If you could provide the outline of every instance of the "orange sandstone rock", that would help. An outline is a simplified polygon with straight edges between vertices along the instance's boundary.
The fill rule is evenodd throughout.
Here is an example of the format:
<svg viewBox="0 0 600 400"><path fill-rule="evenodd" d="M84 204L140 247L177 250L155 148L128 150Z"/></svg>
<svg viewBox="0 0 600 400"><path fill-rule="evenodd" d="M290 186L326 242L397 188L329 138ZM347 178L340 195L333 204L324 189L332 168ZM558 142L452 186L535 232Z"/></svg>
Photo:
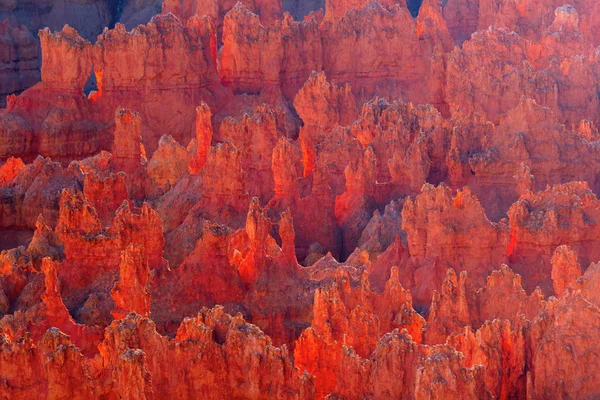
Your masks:
<svg viewBox="0 0 600 400"><path fill-rule="evenodd" d="M202 168L206 162L208 154L208 150L210 149L213 132L212 124L211 120L212 114L206 103L202 103L196 110L196 133L197 149L196 156L190 165L190 172L194 173L198 173Z"/></svg>
<svg viewBox="0 0 600 400"><path fill-rule="evenodd" d="M496 224L489 221L478 200L467 189L460 191L453 197L450 188L443 186L434 187L426 183L415 200L409 199L405 202L402 212L402 227L407 233L408 250L418 269L415 272L415 290L413 294L418 301L428 304L431 298L431 290L441 283L446 270L445 266L454 268L459 271L467 271L476 284L481 284L495 265L501 264L506 258L505 249L508 243L508 227L503 223Z"/></svg>
<svg viewBox="0 0 600 400"><path fill-rule="evenodd" d="M289 90L292 96L302 85L312 71L321 69L321 42L317 23L314 19L297 23L288 15L282 20L269 25L263 25L258 15L254 14L239 1L225 16L223 24L223 48L220 63L219 74L224 85L232 88L235 93L257 93L266 88L276 86L283 86L285 94Z"/></svg>
<svg viewBox="0 0 600 400"><path fill-rule="evenodd" d="M46 85L57 89L74 90L81 90L88 78L92 68L92 59L91 55L92 49L90 42L80 37L77 31L66 24L62 31L53 33L47 28L39 32L40 36L42 51L42 82Z"/></svg>
<svg viewBox="0 0 600 400"><path fill-rule="evenodd" d="M589 246L586 237L594 232L597 199L584 182L573 182L568 184L549 187L543 192L527 192L509 211L511 231L511 244L507 250L511 264L524 278L524 285L529 290L538 285L548 294L552 293L552 254L559 245L568 245L578 256L579 262L584 265L597 258L595 247ZM564 288L566 282L572 282L574 272L569 272L578 264L570 262L571 267L559 266L556 258L557 288ZM566 274L561 279L558 271L563 268ZM586 226L586 229L577 229L576 226ZM570 260L575 261L572 255Z"/></svg>
<svg viewBox="0 0 600 400"><path fill-rule="evenodd" d="M201 394L208 399L417 398L592 398L597 396L598 272L597 192L600 59L596 51L600 7L593 0L577 0L569 7L557 0L427 0L403 2L254 0L164 1L161 14L142 26L160 6L156 0L130 2L114 9L104 0L48 2L46 6L0 0L0 13L10 20L0 24L0 94L17 92L34 83L37 51L27 28L12 28L23 18L31 18L30 29L48 25L40 34L42 82L7 99L0 125L0 398L180 398ZM81 33L63 25L62 9ZM301 17L323 6L297 22L283 8Z"/></svg>
<svg viewBox="0 0 600 400"><path fill-rule="evenodd" d="M146 290L146 285L148 281L149 269L148 262L141 245L136 246L131 243L121 254L121 262L119 268L119 282L112 288L111 295L115 302L115 308L112 312L114 319L121 319L133 312L143 317L148 317L150 313L150 301L149 296Z"/></svg>
<svg viewBox="0 0 600 400"><path fill-rule="evenodd" d="M0 183L4 185L9 182L18 175L19 171L24 167L23 161L19 158L10 157L0 168Z"/></svg>

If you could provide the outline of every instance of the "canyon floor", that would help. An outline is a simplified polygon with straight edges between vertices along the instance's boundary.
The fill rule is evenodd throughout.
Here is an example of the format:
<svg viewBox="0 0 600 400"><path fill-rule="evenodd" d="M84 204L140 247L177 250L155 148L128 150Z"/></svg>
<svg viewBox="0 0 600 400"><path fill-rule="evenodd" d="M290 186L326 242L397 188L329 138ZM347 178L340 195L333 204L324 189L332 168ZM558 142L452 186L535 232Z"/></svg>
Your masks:
<svg viewBox="0 0 600 400"><path fill-rule="evenodd" d="M600 399L600 131L600 2L591 0L459 0L283 0L0 0L0 159L0 399L566 399Z"/></svg>

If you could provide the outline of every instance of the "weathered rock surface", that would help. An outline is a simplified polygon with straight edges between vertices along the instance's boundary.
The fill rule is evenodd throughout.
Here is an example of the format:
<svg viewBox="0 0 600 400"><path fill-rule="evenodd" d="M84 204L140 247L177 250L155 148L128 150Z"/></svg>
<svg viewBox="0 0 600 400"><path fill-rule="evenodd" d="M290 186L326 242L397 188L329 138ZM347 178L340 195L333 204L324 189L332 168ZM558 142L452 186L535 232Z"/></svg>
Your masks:
<svg viewBox="0 0 600 400"><path fill-rule="evenodd" d="M0 57L0 95L6 95L6 108L0 111L0 398L192 398L305 399L430 398L501 399L597 398L600 394L598 375L600 325L600 210L599 59L600 6L591 0L576 0L570 7L557 0L527 1L499 0L351 1L242 0L28 1L0 0Z"/></svg>

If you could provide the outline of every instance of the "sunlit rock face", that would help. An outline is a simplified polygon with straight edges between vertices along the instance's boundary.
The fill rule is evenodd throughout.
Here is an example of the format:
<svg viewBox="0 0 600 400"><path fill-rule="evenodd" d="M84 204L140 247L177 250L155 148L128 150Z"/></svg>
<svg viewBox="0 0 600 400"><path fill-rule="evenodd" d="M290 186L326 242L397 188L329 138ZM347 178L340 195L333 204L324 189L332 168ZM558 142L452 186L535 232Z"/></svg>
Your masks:
<svg viewBox="0 0 600 400"><path fill-rule="evenodd" d="M592 399L600 397L600 201L600 99L600 6L596 1L434 0L241 0L60 0L30 1L0 0L0 245L0 399L58 398L357 399Z"/></svg>

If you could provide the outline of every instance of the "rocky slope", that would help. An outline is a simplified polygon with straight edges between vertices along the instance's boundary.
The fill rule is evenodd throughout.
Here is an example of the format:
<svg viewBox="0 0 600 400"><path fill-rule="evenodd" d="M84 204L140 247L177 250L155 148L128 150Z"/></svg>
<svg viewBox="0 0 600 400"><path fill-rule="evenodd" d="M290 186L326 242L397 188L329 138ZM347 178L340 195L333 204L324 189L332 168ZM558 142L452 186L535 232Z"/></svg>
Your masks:
<svg viewBox="0 0 600 400"><path fill-rule="evenodd" d="M70 1L24 2L0 0L0 63L0 94L8 95L0 119L0 399L51 398L178 398L316 399L464 398L473 399L591 399L600 396L600 250L600 213L599 56L600 10L594 1L580 0L569 6L554 1L472 0L281 2L277 0ZM39 29L39 45L30 30ZM38 50L42 69L37 76Z"/></svg>

